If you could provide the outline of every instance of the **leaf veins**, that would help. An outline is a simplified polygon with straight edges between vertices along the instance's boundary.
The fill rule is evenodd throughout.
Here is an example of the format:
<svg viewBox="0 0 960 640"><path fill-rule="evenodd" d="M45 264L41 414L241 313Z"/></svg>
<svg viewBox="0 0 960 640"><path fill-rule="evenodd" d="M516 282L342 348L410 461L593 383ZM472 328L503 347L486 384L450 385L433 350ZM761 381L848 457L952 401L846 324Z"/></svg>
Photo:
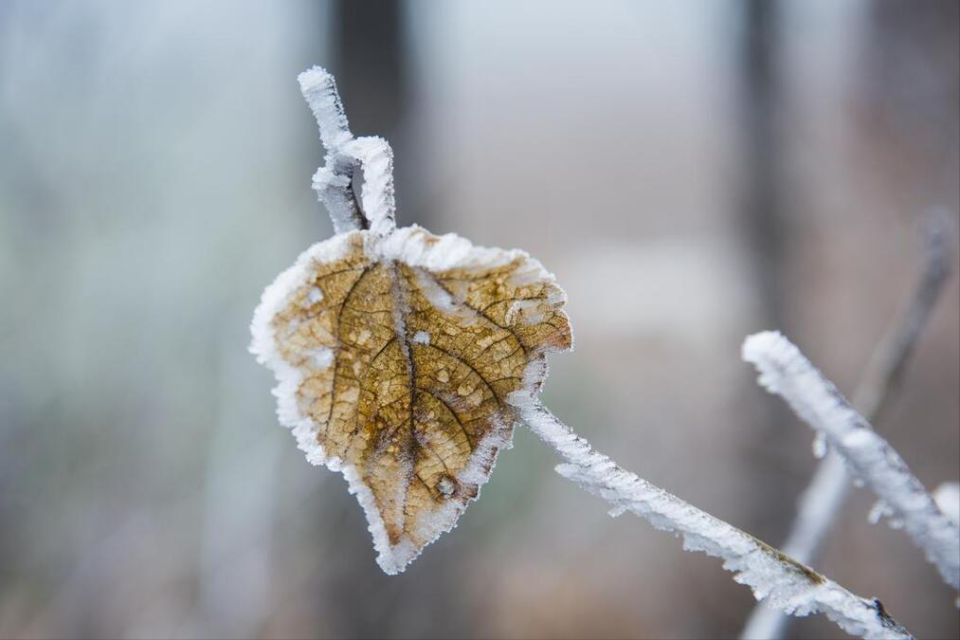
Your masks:
<svg viewBox="0 0 960 640"><path fill-rule="evenodd" d="M523 252L476 248L456 236L436 237L419 228L403 228L382 239L367 231L355 231L314 246L266 292L257 317L265 330L252 347L280 378L281 419L294 429L313 460L343 471L366 511L384 570L400 571L442 532L449 530L489 476L499 449L510 442L516 415L508 400L512 393L537 390L543 378L543 354L570 349L570 325L562 309L565 296L538 262Z"/></svg>

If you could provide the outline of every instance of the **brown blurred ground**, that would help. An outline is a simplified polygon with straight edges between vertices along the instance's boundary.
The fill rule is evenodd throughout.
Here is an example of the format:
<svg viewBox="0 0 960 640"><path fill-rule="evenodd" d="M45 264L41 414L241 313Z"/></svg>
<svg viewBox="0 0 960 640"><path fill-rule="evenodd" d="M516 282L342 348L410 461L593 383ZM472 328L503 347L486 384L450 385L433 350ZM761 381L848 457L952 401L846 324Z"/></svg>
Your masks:
<svg viewBox="0 0 960 640"><path fill-rule="evenodd" d="M367 41L331 37L343 15L310 3L97 2L0 3L0 637L729 637L739 632L753 598L711 559L682 552L677 541L628 516L610 519L603 505L552 473L555 457L523 429L462 523L397 579L379 573L361 512L338 475L309 466L274 417L271 376L246 353L248 319L264 285L330 228L308 182L321 157L314 124L296 89L295 74L315 62L363 71L380 63ZM916 277L918 216L932 204L958 209L958 4L951 2L778 2L772 154L778 183L769 211L783 226L765 256L742 208L756 186L749 154L743 52L745 3L510 2L402 4L394 24L404 37L373 39L403 49L403 87L387 87L401 116L363 106L372 83L340 78L357 134L396 133L400 222L416 220L486 245L524 247L555 271L569 296L577 352L554 358L545 402L600 449L652 481L777 545L785 536L795 500L814 468L809 433L757 387L738 354L741 339L779 315L782 327L844 391L851 391L869 355L905 301ZM816 567L861 594L879 596L895 616L921 637L960 636L954 596L901 533L867 523L870 495L858 490ZM960 459L960 286L954 278L925 333L883 431L929 487L957 478ZM835 638L837 629L817 618L794 624L796 637ZM780 273L778 314L761 286L766 268Z"/></svg>

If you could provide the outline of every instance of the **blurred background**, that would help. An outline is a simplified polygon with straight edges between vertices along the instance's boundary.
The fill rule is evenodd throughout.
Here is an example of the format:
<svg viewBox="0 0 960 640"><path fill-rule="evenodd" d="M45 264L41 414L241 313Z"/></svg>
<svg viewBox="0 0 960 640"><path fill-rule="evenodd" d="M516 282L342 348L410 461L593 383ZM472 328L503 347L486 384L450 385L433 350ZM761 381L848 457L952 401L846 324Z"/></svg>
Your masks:
<svg viewBox="0 0 960 640"><path fill-rule="evenodd" d="M780 327L848 394L911 294L921 268L919 220L931 205L959 210L960 3L836 0L718 1L256 2L1 0L0 5L0 637L230 637L719 638L737 635L754 601L712 558L682 552L679 542L634 517L608 518L606 506L553 473L554 454L523 429L460 524L398 578L379 571L363 517L340 475L309 465L274 417L273 377L247 353L249 319L265 284L332 228L309 183L322 155L313 119L299 93L295 75L314 63L335 71L354 133L385 135L396 149L398 219L494 246L522 247L541 259L568 291L577 351L552 358L545 403L600 449L648 479L775 545L784 542L799 494L814 470L810 432L758 387L738 351L745 334ZM894 616L922 638L960 636L955 596L902 532L866 522L872 495L857 490L815 566L859 594L880 597ZM877 429L896 446L929 489L960 476L960 286L954 277L921 338L902 387ZM841 633L820 616L793 623L794 637L827 638Z"/></svg>

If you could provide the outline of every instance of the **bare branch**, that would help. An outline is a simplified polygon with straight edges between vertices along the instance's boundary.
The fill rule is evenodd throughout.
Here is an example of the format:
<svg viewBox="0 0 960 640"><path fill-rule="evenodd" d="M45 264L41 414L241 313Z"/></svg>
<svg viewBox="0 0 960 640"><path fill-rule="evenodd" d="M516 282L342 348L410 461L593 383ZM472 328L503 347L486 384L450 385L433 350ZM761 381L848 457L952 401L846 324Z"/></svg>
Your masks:
<svg viewBox="0 0 960 640"><path fill-rule="evenodd" d="M923 328L926 324L951 274L954 253L951 235L952 217L949 211L942 208L933 208L923 218L921 254L924 262L919 279L905 312L874 353L863 377L853 395L853 403L871 423L878 423L902 381L904 371ZM782 548L785 553L805 564L814 564L824 539L836 520L850 491L850 478L843 460L834 451L828 450L807 487L799 498L797 514L788 537ZM757 606L750 617L741 636L743 640L778 640L784 637L790 621L778 611L765 606Z"/></svg>
<svg viewBox="0 0 960 640"><path fill-rule="evenodd" d="M686 550L701 551L724 560L724 568L735 573L735 580L751 587L756 598L768 602L793 615L804 616L821 611L850 634L873 638L911 638L910 634L886 613L880 601L861 598L743 531L712 516L616 465L610 458L595 451L585 439L579 437L532 397L517 400L517 404L522 420L567 462L555 469L563 476L576 482L586 490L604 499L613 506L612 515L630 511L644 518L656 528L682 535Z"/></svg>
<svg viewBox="0 0 960 640"><path fill-rule="evenodd" d="M343 147L353 140L333 76L321 67L312 67L297 76L301 91L317 121L320 132L320 138L326 152L324 163L313 176L313 187L322 203L326 206L336 233L367 227L366 222L359 208L352 184L356 160L343 152Z"/></svg>
<svg viewBox="0 0 960 640"><path fill-rule="evenodd" d="M365 137L353 139L343 147L343 152L353 158L362 169L361 206L363 215L367 220L372 231L381 236L385 236L395 229L395 201L393 171L393 152L388 142L381 137Z"/></svg>
<svg viewBox="0 0 960 640"><path fill-rule="evenodd" d="M863 379L853 396L853 404L873 423L879 422L893 395L891 391L899 384L922 330L926 324L951 274L954 255L952 233L952 214L944 208L933 208L923 217L922 246L923 268L918 282L906 311L891 333L881 344L868 366Z"/></svg>
<svg viewBox="0 0 960 640"><path fill-rule="evenodd" d="M916 545L924 551L927 559L937 567L945 581L956 589L960 587L960 529L939 510L934 501L898 454L848 402L830 382L823 377L791 342L777 332L765 332L749 336L742 347L744 360L753 363L760 373L759 381L767 390L784 398L798 416L823 435L855 474L866 483L902 523Z"/></svg>
<svg viewBox="0 0 960 640"><path fill-rule="evenodd" d="M371 229L380 236L388 235L395 227L395 204L393 170L393 153L388 141L378 137L354 137L350 130L333 75L320 67L312 67L298 76L302 94L313 112L319 126L321 141L326 151L325 164L317 170L313 178L313 187L328 210L336 234L358 229Z"/></svg>

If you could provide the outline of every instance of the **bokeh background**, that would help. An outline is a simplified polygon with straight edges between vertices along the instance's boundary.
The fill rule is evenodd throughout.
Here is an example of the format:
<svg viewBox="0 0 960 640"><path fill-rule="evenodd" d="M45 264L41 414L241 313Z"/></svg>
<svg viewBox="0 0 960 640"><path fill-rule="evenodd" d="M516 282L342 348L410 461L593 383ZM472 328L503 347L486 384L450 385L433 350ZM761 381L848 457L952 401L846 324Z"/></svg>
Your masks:
<svg viewBox="0 0 960 640"><path fill-rule="evenodd" d="M905 306L920 270L918 221L932 205L958 211L959 3L835 0L315 2L1 0L0 5L0 637L234 637L717 638L737 635L754 601L712 558L682 552L679 542L633 517L609 518L604 505L553 473L554 455L523 429L462 522L398 578L379 572L360 509L337 474L310 466L275 418L271 375L247 353L249 319L262 289L307 246L332 232L309 183L322 155L313 119L299 94L295 75L314 63L335 71L354 132L385 135L395 147L400 221L465 236L480 244L525 248L543 261L569 292L577 351L554 358L544 400L568 423L631 470L776 545L785 539L797 499L815 467L809 430L757 387L738 350L746 333L783 328L846 393L852 390L877 344ZM872 496L858 490L815 566L858 593L879 596L894 615L922 638L960 636L955 596L902 533L866 522ZM930 488L960 475L960 286L954 277L925 331L881 430ZM793 625L795 637L837 637L838 629L817 617Z"/></svg>

